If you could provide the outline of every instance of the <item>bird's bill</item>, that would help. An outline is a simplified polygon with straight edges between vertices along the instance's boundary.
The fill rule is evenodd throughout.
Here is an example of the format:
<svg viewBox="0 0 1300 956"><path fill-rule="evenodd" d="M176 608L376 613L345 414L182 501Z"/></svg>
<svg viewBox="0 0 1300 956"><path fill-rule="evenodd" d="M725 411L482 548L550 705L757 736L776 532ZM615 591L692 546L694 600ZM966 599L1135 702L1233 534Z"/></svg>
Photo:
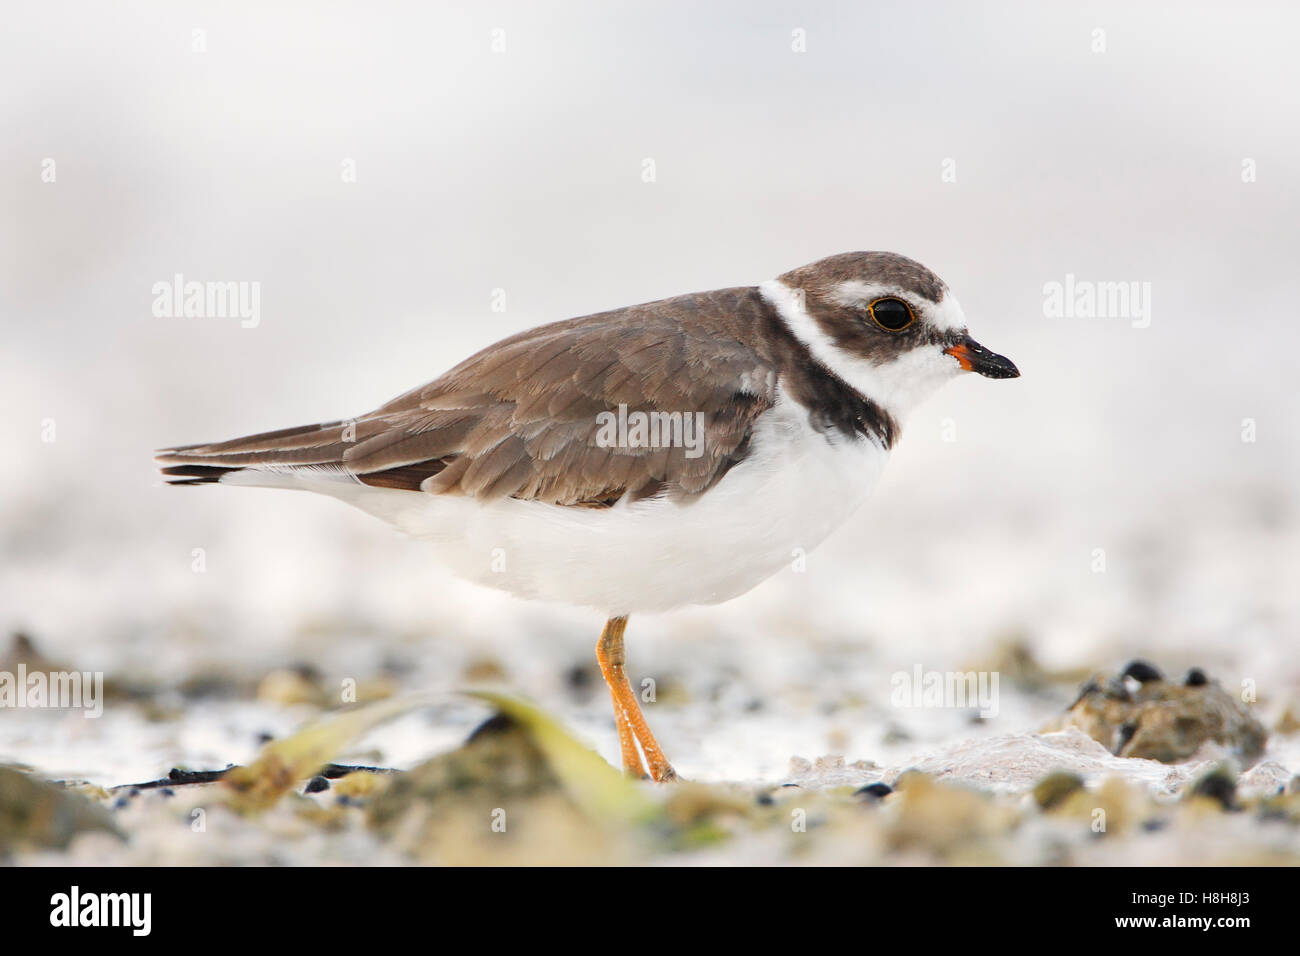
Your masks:
<svg viewBox="0 0 1300 956"><path fill-rule="evenodd" d="M973 371L988 378L1001 379L1019 377L1020 373L1012 361L983 347L968 336L964 336L959 342L945 349L945 353L956 358L964 370Z"/></svg>

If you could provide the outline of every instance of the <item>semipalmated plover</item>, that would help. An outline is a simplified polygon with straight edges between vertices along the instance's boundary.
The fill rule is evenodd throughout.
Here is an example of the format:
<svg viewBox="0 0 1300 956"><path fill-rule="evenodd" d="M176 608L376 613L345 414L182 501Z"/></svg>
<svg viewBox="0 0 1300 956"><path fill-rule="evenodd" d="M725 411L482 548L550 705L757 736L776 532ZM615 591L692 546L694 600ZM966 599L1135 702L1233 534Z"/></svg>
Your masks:
<svg viewBox="0 0 1300 956"><path fill-rule="evenodd" d="M157 458L168 481L300 488L335 496L432 543L434 553L459 575L522 596L594 607L608 614L596 655L612 695L625 770L661 781L675 776L642 714L625 672L623 637L628 614L725 601L749 590L825 539L872 491L907 414L941 384L966 369L994 379L1017 377L1015 364L971 340L961 308L939 277L912 259L879 251L834 255L759 285L685 295L546 325L512 336L472 356L438 378L358 418L161 451Z"/></svg>

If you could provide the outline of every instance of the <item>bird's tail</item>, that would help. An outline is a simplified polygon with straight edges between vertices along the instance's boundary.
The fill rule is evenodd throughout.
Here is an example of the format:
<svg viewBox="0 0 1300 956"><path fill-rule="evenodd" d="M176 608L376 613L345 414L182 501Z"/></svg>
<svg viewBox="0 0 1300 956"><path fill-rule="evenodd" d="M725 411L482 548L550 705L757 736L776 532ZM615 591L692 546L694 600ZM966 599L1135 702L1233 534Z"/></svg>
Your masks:
<svg viewBox="0 0 1300 956"><path fill-rule="evenodd" d="M276 476L312 474L323 476L344 477L348 473L343 463L346 450L353 445L346 433L350 423L340 421L303 426L256 434L221 442L180 446L156 450L155 459L167 484L194 485L236 480L243 483L255 473L271 478ZM267 480L266 484L278 484L276 480Z"/></svg>

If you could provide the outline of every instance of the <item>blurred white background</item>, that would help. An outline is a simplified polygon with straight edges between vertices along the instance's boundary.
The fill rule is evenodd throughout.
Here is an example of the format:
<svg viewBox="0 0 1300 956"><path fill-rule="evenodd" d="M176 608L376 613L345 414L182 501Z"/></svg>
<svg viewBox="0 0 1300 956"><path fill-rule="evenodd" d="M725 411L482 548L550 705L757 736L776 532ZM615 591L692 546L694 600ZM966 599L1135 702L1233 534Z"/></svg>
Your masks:
<svg viewBox="0 0 1300 956"><path fill-rule="evenodd" d="M46 2L10 7L0 39L0 150L3 467L0 471L0 628L29 631L47 654L83 668L174 684L210 668L251 673L308 660L332 678L398 662L410 689L457 686L468 661L495 658L512 684L578 722L607 756L617 751L601 694L574 705L563 673L590 658L600 615L515 601L444 577L415 543L332 501L270 490L162 488L149 461L152 448L354 415L436 375L472 351L527 326L677 293L757 282L835 251L887 248L922 260L951 284L979 341L1019 363L1020 381L959 380L910 420L875 500L808 562L729 605L631 621L631 670L676 682L694 703L666 713L665 747L688 775L773 775L793 752L879 759L889 725L888 674L902 668L970 668L1017 634L1050 666L1110 667L1143 654L1171 669L1201 663L1228 685L1252 677L1273 704L1297 697L1297 542L1300 159L1300 72L1293 47L1300 14L1288 4L1092 3L1075 10L1035 3L288 4ZM154 318L152 286L178 273L202 281L260 281L262 320ZM1151 283L1152 320L1045 318L1043 285L1066 278ZM71 773L102 770L103 730L78 730L85 752L49 752L39 734L0 742L0 754ZM175 738L156 759L239 759L242 753ZM994 731L1032 730L1039 715L1004 706Z"/></svg>

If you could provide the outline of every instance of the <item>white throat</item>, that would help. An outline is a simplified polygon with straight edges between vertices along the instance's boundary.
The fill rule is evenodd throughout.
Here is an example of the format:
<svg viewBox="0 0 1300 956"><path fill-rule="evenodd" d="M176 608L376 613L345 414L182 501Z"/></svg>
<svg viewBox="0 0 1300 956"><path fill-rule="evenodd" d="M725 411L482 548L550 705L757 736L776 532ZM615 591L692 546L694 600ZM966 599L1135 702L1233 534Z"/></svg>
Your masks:
<svg viewBox="0 0 1300 956"><path fill-rule="evenodd" d="M877 364L840 348L807 311L802 293L773 278L759 286L760 293L776 310L792 334L807 347L815 359L858 391L881 406L899 422L903 422L913 409L931 395L943 384L961 373L962 367L955 357L945 354L940 345L918 347L887 363Z"/></svg>

